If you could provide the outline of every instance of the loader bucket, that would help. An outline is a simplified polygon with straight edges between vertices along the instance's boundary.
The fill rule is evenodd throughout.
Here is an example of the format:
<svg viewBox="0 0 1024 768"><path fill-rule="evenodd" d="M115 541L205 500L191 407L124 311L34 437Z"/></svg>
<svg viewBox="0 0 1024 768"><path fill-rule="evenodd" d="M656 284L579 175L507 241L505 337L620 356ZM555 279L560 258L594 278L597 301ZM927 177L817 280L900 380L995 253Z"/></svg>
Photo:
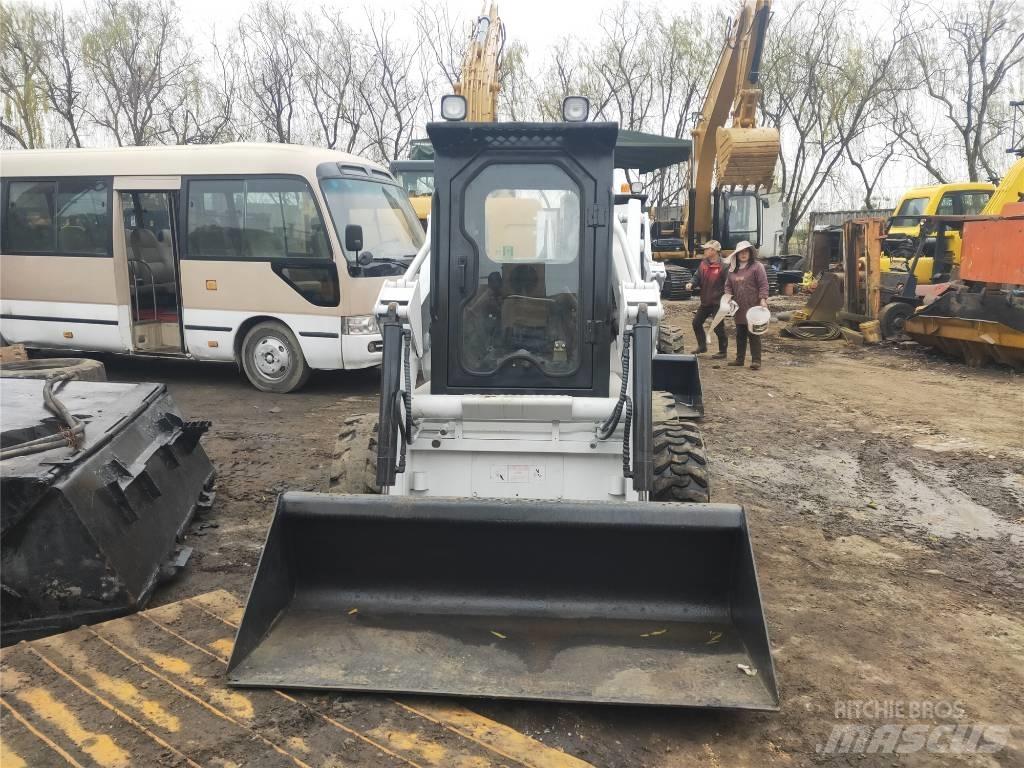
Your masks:
<svg viewBox="0 0 1024 768"><path fill-rule="evenodd" d="M743 509L732 505L458 499L285 493L279 501L228 666L228 683L242 687L279 687L608 703L775 710L779 701Z"/></svg>

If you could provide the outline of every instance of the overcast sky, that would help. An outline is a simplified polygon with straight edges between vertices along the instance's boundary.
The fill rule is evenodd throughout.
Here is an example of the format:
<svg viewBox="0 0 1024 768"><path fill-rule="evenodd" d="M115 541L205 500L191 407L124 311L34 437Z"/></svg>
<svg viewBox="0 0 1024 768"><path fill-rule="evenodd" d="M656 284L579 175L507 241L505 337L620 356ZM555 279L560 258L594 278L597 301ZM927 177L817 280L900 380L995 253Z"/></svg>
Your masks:
<svg viewBox="0 0 1024 768"><path fill-rule="evenodd" d="M526 43L529 52L528 67L535 72L541 70L551 47L568 35L583 40L595 37L601 11L618 5L621 0L500 0L499 11L509 39ZM253 0L175 0L181 10L185 28L199 46L204 46L214 33L222 42L253 4ZM297 14L326 7L329 13L344 14L346 23L356 28L365 28L367 8L394 15L401 33L412 34L414 29L412 9L419 0L289 0L288 4ZM881 29L891 24L890 4L895 0L857 0L851 3L866 32ZM901 163L893 163L893 170L902 165L895 174L887 173L878 190L885 197L896 198L907 185L928 183L928 176L922 169ZM693 3L698 3L703 10L720 9L733 16L741 0L661 0L657 4L667 15L684 11ZM482 12L484 0L432 0L447 5L451 18L467 21ZM955 4L956 0L914 0L924 8L945 7ZM816 0L775 0L776 7L797 2L813 7ZM85 0L61 0L67 9L85 4ZM643 7L654 7L654 0L634 0ZM52 5L56 0L28 0L37 4ZM716 51L709 51L709 56L718 57Z"/></svg>

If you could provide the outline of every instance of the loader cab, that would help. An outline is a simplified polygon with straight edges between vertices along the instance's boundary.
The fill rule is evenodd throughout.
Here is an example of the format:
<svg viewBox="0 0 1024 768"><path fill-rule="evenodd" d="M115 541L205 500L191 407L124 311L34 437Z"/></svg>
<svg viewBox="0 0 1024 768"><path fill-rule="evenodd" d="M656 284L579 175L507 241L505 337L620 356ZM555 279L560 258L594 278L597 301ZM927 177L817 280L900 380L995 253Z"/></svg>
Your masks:
<svg viewBox="0 0 1024 768"><path fill-rule="evenodd" d="M435 149L431 294L432 392L436 394L478 393L608 395L609 379L612 170L617 127L613 124L577 123L553 124L528 123L502 124L453 122L429 124L428 133Z"/></svg>

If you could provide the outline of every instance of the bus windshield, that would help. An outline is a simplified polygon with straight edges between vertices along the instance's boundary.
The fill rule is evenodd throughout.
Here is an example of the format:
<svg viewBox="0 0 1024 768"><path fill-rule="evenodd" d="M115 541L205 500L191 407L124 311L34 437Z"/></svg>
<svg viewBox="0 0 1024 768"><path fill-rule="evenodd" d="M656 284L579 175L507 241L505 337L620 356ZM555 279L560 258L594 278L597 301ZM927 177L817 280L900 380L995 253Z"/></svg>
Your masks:
<svg viewBox="0 0 1024 768"><path fill-rule="evenodd" d="M352 274L368 276L383 276L401 274L422 245L425 235L407 197L399 187L374 181L346 178L329 178L322 181L322 188L336 232ZM345 248L345 230L348 225L357 225L362 228L363 248L358 254Z"/></svg>

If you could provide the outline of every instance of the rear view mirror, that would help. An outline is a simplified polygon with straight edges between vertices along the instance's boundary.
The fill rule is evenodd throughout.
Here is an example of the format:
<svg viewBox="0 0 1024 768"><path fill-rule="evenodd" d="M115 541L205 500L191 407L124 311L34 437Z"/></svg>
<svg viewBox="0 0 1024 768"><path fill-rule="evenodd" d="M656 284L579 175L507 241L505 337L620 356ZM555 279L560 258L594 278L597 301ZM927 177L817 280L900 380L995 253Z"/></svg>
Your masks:
<svg viewBox="0 0 1024 768"><path fill-rule="evenodd" d="M345 229L345 249L349 251L360 252L363 248L363 233L361 225L347 225Z"/></svg>

